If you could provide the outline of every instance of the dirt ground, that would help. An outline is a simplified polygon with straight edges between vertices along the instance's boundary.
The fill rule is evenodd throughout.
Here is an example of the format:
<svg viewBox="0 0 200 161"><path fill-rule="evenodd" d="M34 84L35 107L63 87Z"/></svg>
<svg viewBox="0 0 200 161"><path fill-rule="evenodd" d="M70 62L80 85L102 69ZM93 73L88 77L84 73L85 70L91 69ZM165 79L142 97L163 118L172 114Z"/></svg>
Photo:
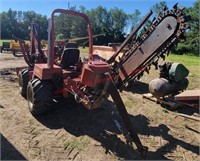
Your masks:
<svg viewBox="0 0 200 161"><path fill-rule="evenodd" d="M35 117L29 113L27 102L19 93L17 78L15 71L15 67L26 65L23 59L20 55L16 57L9 53L0 53L0 107L1 155L1 160L91 160L136 160L140 159L138 152L135 146L128 145L123 137L115 126L112 120L110 111L111 99L103 104L104 106L93 111L89 111L82 106L73 101L66 101L55 106L52 112L39 116ZM148 76L146 73L140 82L136 83L132 89L124 91L121 95L126 106L131 120L137 130L142 143L149 148L147 159L150 160L200 160L199 154L200 136L199 122L184 118L176 115L176 113L182 113L199 116L198 109L181 107L175 111L171 111L158 104L142 98L142 94L148 93L148 82L152 79L157 77L158 73L152 70Z"/></svg>

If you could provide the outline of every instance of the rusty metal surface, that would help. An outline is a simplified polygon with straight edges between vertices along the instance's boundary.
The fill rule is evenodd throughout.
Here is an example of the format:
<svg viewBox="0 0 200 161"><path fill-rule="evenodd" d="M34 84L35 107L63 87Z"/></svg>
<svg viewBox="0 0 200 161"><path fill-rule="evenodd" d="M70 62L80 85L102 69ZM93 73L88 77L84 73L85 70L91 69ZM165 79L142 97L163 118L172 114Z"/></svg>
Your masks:
<svg viewBox="0 0 200 161"><path fill-rule="evenodd" d="M163 58L165 53L166 53L172 49L172 47L178 43L178 39L184 38L185 30L189 28L189 26L187 23L188 19L183 17L188 17L183 12L183 8L176 8L176 7L172 10L166 10L162 13L158 14L160 15L152 21L150 26L148 29L144 29L144 34L140 35L130 49L120 58L120 62L117 63L117 67L119 71L119 76L122 81L122 86L123 86L137 78L138 79L140 78L144 71L148 72L151 65L153 64L157 66L158 59L161 57Z"/></svg>
<svg viewBox="0 0 200 161"><path fill-rule="evenodd" d="M76 11L60 9L56 9L52 12L51 17L51 21L49 23L49 32L48 30L50 37L49 36L50 40L50 44L49 47L51 47L50 51L49 49L48 58L49 58L48 61L48 66L51 68L53 68L54 61L53 59L55 54L54 51L54 47L53 49L55 39L54 36L55 36L54 29L54 16L57 12L58 13L69 15L76 16L80 17L84 19L87 25L87 27L89 38L89 60L93 60L92 54L93 50L92 45L93 47L92 31L91 24L88 16L82 13L76 12Z"/></svg>
<svg viewBox="0 0 200 161"><path fill-rule="evenodd" d="M175 100L195 100L199 101L200 99L200 90L198 89L196 90L187 90L175 96Z"/></svg>
<svg viewBox="0 0 200 161"><path fill-rule="evenodd" d="M142 145L142 144L135 129L132 124L128 115L127 111L120 95L117 89L112 81L112 79L110 75L108 73L107 78L108 76L108 80L111 80L109 85L108 87L108 91L110 94L114 102L121 117L125 125L125 126L130 134L131 138L132 138L134 143L135 143L142 158L145 159L146 157L148 148Z"/></svg>
<svg viewBox="0 0 200 161"><path fill-rule="evenodd" d="M139 66L143 64L145 60L149 58L161 45L167 41L174 32L176 30L177 24L176 19L173 17L171 16L166 18L159 24L161 25L157 26L153 33L150 35L136 51L133 55L132 55L123 63L122 68L124 68L125 72L129 75ZM123 80L127 77L123 77L123 73L121 69L120 71L122 80ZM168 28L168 24L171 24L171 28Z"/></svg>

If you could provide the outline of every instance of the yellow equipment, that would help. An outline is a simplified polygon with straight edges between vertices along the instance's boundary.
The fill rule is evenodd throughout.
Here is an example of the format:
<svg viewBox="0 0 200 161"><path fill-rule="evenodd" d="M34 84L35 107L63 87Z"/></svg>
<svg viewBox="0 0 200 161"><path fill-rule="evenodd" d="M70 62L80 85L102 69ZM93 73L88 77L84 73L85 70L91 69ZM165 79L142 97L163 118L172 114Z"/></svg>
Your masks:
<svg viewBox="0 0 200 161"><path fill-rule="evenodd" d="M10 49L12 52L14 56L16 52L21 52L21 48L19 42L14 40L11 40L10 45ZM30 48L30 43L31 42L26 42L26 44L28 44Z"/></svg>

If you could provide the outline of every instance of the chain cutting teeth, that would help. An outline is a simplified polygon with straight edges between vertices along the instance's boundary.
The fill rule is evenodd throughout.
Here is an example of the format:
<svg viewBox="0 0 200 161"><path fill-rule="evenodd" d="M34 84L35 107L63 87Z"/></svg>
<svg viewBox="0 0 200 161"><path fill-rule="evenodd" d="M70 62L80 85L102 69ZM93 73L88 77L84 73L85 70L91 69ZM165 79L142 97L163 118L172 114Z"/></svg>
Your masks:
<svg viewBox="0 0 200 161"><path fill-rule="evenodd" d="M178 9L182 11L183 10L186 8L182 6L181 5Z"/></svg>
<svg viewBox="0 0 200 161"><path fill-rule="evenodd" d="M189 15L184 16L186 15L184 15L179 18L181 23L187 22L191 20L191 16Z"/></svg>
<svg viewBox="0 0 200 161"><path fill-rule="evenodd" d="M177 10L178 3L176 3L173 7L173 9Z"/></svg>
<svg viewBox="0 0 200 161"><path fill-rule="evenodd" d="M185 23L183 23L180 25L180 29L185 30L189 28L189 24Z"/></svg>
<svg viewBox="0 0 200 161"><path fill-rule="evenodd" d="M176 18L177 20L177 28L176 33L175 33L167 40L166 41L159 50L152 54L144 64L140 65L148 72L149 66L152 66L150 65L154 64L156 68L157 64L154 62L161 58L165 59L165 54L169 55L168 54L178 43L179 38L180 39L184 39L186 37L184 36L185 30L186 30L190 28L189 24L187 23L191 18L190 16L186 15L183 13L184 7L178 7L178 3L176 3L173 7L173 9L169 11L167 7L164 7L164 9L163 13L159 13L159 14L155 19L155 16L151 22L151 26L148 28L143 27L144 33L144 34L140 36L132 46L132 48L123 55L121 61L119 62L123 63L130 55L134 55L134 53L142 44L152 33L161 22L168 16L172 16ZM128 80L138 79L142 76L143 72L143 69L136 74L132 76L133 77Z"/></svg>
<svg viewBox="0 0 200 161"><path fill-rule="evenodd" d="M164 11L168 10L168 7L166 5L163 9Z"/></svg>

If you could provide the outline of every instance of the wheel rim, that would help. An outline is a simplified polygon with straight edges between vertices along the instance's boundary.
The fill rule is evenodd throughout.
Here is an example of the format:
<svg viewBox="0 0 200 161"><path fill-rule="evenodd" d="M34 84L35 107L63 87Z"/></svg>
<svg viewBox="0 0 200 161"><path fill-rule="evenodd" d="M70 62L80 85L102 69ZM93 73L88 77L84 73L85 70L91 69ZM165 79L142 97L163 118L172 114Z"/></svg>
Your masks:
<svg viewBox="0 0 200 161"><path fill-rule="evenodd" d="M29 109L32 110L33 104L33 93L30 86L28 86L27 93L27 98Z"/></svg>
<svg viewBox="0 0 200 161"><path fill-rule="evenodd" d="M22 87L22 77L21 72L19 73L18 82L20 87Z"/></svg>
<svg viewBox="0 0 200 161"><path fill-rule="evenodd" d="M22 86L19 87L20 92L22 92Z"/></svg>

